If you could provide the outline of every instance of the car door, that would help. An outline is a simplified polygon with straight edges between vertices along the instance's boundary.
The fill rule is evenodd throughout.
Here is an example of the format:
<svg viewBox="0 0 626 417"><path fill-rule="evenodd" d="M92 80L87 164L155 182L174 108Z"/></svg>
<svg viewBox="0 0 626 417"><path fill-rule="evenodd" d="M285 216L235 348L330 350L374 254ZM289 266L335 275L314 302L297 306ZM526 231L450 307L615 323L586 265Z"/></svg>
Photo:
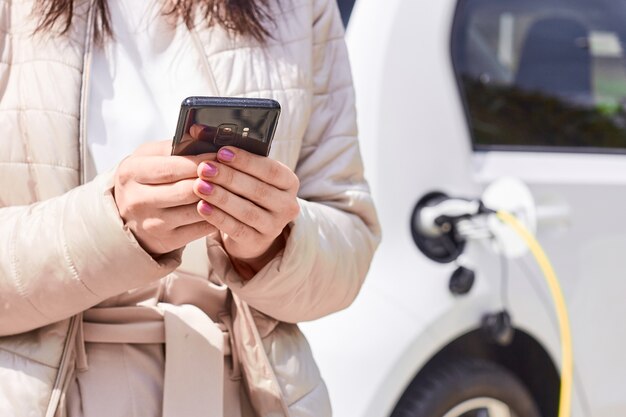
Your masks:
<svg viewBox="0 0 626 417"><path fill-rule="evenodd" d="M457 5L451 39L452 61L466 115L473 148L473 177L483 187L500 176L520 177L530 188L537 205L539 239L549 255L560 278L567 301L572 326L577 383L584 391L583 407L588 415L607 417L626 415L626 397L622 394L626 381L626 362L622 358L626 342L626 303L622 302L626 285L626 223L621 219L626 210L626 63L624 55L626 36L626 0L460 0ZM511 268L511 279L536 279L537 271L518 261ZM534 320L547 320L545 313L537 312Z"/></svg>

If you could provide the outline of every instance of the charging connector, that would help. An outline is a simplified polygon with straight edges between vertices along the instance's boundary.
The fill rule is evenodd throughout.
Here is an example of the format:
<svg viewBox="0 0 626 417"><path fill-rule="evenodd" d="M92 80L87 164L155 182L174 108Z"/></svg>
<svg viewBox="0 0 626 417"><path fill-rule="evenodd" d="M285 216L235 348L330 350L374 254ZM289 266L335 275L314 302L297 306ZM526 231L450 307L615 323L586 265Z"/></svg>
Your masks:
<svg viewBox="0 0 626 417"><path fill-rule="evenodd" d="M463 252L467 238L462 222L485 214L491 214L495 212L486 208L482 201L458 198L451 198L440 192L432 192L427 194L418 201L412 215L411 228L413 239L420 250L430 259L440 263L448 263L454 261Z"/></svg>
<svg viewBox="0 0 626 417"><path fill-rule="evenodd" d="M468 239L483 240L487 239L498 244L492 246L493 250L507 259L518 257L530 251L537 261L546 279L554 303L559 326L561 349L561 379L559 409L558 417L569 417L571 410L573 367L572 341L568 315L564 297L557 277L545 253L533 235L536 224L536 209L531 193L521 181L509 178L505 178L496 182L488 187L481 199L473 199L451 198L440 192L427 193L416 205L411 218L411 229L414 241L423 254L436 262L447 263L456 260L462 253ZM513 329L508 311L486 315L481 326L491 339L501 344L510 343ZM463 287L464 294L471 288L471 284Z"/></svg>

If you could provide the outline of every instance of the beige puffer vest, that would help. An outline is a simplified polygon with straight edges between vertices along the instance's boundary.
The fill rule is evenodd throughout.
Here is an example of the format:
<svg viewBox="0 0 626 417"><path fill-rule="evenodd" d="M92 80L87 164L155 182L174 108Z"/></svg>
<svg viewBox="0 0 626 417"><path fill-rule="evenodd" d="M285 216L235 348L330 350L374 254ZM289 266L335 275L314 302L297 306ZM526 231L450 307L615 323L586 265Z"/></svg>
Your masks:
<svg viewBox="0 0 626 417"><path fill-rule="evenodd" d="M82 330L77 314L114 295L155 282L180 265L180 251L154 259L144 252L119 218L113 197L111 175L103 175L83 184L85 155L85 102L92 38L90 0L77 0L71 29L65 36L33 35L37 20L31 15L34 0L0 0L0 337L0 416L52 416L75 367L77 333ZM301 214L293 224L285 251L247 284L237 275L222 248L215 244L207 249L212 272L244 303L282 322L291 323L314 319L349 306L358 292L381 234L362 170L356 134L353 94L341 24L334 0L282 0L272 7L276 25L266 45L230 34L218 27L193 31L195 41L206 57L204 70L215 88L210 95L271 97L279 101L283 109L271 156L293 168L301 180L300 198ZM290 375L277 369L277 377L284 391ZM287 403L297 401L284 392Z"/></svg>

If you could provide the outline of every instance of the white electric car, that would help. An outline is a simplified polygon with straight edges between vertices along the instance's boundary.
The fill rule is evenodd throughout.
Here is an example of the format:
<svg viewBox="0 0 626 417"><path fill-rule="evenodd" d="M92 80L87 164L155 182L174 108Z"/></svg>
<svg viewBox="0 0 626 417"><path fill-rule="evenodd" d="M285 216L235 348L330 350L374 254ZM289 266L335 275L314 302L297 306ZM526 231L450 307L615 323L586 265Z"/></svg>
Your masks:
<svg viewBox="0 0 626 417"><path fill-rule="evenodd" d="M383 240L361 293L352 307L324 319L303 325L329 389L335 417L557 417L562 352L554 304L540 270L528 252L508 253L485 225L484 238L448 226L441 238L416 244L420 236L414 214L416 205L446 196L480 199L487 187L502 178L516 178L531 190L527 196L513 185L496 187L490 198L503 204L519 202L520 209L550 258L559 277L567 303L573 338L574 371L572 417L626 417L626 174L626 0L357 0L348 25L347 38L356 88L362 152L383 228Z"/></svg>

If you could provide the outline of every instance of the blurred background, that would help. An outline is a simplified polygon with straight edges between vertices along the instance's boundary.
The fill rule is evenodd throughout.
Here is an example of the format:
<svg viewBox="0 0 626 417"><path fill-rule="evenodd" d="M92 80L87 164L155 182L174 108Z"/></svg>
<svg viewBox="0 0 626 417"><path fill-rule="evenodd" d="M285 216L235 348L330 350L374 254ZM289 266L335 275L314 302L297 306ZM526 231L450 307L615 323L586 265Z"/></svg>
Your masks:
<svg viewBox="0 0 626 417"><path fill-rule="evenodd" d="M344 21L357 98L361 150L383 228L383 240L360 296L349 309L303 326L329 389L336 417L552 417L558 415L564 345L573 351L572 416L614 417L626 415L626 363L624 359L626 303L622 302L626 287L626 227L621 218L626 209L626 64L623 45L626 40L626 0L386 0L337 1ZM511 212L534 234L554 265L564 295L572 333L571 347L561 338L553 295L526 244L484 207Z"/></svg>

